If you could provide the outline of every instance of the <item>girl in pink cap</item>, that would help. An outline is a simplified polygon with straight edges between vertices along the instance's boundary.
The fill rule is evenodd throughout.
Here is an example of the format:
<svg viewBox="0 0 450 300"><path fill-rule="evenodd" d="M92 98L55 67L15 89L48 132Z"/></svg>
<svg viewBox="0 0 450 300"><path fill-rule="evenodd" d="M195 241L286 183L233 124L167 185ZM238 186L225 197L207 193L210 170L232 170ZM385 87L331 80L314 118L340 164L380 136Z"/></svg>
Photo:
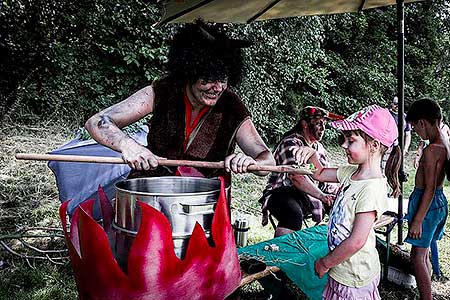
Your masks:
<svg viewBox="0 0 450 300"><path fill-rule="evenodd" d="M399 146L393 146L398 136L396 123L388 110L375 105L371 105L355 113L346 119L329 123L331 127L341 130L345 138L341 145L346 153L349 165L336 168L325 168L320 164L316 152L310 148L304 147L293 149L299 163L313 163L317 170L312 177L317 180L327 182L339 182L340 186L330 216L328 227L328 243L330 251L328 255L319 259L315 263L315 270L320 279L328 272L328 281L323 294L323 299L336 300L353 299L380 299L378 288L381 268L376 247L376 239L373 227L374 223L387 209L388 182L391 187L393 196L397 196L399 192L398 174L400 154ZM384 154L390 147L394 147L387 162L385 170L386 178L382 172L381 163Z"/></svg>

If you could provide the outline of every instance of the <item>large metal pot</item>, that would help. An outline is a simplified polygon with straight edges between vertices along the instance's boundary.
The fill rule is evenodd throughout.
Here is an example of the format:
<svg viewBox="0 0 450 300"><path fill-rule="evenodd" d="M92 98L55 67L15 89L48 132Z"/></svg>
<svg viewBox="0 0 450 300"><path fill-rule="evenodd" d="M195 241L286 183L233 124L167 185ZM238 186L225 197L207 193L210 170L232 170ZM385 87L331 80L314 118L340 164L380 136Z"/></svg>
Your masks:
<svg viewBox="0 0 450 300"><path fill-rule="evenodd" d="M166 177L141 178L126 180L116 183L115 214L113 225L117 232L133 237L135 236L139 228L141 220L141 216L136 202L139 200L152 206L162 212L167 218L171 224L174 243L175 252L178 257L183 258L186 250L187 244L196 222L200 224L208 235L210 231L215 205L218 199L220 191L220 180L194 177L175 177ZM118 252L128 252L123 249ZM128 245L132 242L128 240Z"/></svg>

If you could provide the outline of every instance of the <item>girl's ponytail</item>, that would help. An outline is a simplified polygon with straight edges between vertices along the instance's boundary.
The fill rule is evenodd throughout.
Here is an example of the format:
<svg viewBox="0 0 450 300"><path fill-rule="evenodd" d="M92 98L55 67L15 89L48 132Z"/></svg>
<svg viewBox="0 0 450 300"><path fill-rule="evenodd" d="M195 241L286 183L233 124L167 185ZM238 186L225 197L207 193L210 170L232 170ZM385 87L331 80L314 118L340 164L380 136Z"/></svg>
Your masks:
<svg viewBox="0 0 450 300"><path fill-rule="evenodd" d="M386 163L385 170L385 175L387 178L388 183L392 189L392 197L396 198L400 195L400 191L399 172L401 161L401 148L397 145L393 146L392 150ZM447 163L447 168L449 165Z"/></svg>

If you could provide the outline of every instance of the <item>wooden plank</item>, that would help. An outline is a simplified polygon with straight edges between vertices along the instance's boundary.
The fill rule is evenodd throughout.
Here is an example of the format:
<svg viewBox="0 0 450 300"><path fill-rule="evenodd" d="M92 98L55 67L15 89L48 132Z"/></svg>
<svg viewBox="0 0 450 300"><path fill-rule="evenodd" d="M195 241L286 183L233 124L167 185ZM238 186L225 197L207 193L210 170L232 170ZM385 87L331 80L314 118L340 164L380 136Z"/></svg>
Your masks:
<svg viewBox="0 0 450 300"><path fill-rule="evenodd" d="M239 286L240 287L241 287L249 283L259 279L276 272L280 271L279 267L275 266L267 266L265 270L259 272L254 274L248 274L244 272L242 272L243 276L242 274L241 282Z"/></svg>

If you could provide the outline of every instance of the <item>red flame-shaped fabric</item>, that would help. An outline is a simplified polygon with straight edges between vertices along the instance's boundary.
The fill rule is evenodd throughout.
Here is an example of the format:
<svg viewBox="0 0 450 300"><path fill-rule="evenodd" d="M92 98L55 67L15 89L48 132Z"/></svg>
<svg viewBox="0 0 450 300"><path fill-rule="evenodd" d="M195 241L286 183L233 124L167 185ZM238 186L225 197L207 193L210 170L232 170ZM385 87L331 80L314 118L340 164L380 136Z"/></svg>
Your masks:
<svg viewBox="0 0 450 300"><path fill-rule="evenodd" d="M107 233L113 234L110 227L111 216L105 216L104 229L92 218L93 200L86 201L78 207L71 218L70 234L67 230L66 211L68 200L60 206L60 215L73 268L80 300L126 300L223 299L239 286L241 276L238 258L227 209L224 183L222 179L221 190L212 223L211 234L214 245L209 245L202 227L197 222L190 239L184 260L180 260L175 254L170 224L163 214L147 204L139 202L142 213L141 225L130 249L128 260L127 273L124 273L117 263L109 246ZM103 211L106 197L100 187L99 189ZM111 214L112 210L106 207L106 211Z"/></svg>

